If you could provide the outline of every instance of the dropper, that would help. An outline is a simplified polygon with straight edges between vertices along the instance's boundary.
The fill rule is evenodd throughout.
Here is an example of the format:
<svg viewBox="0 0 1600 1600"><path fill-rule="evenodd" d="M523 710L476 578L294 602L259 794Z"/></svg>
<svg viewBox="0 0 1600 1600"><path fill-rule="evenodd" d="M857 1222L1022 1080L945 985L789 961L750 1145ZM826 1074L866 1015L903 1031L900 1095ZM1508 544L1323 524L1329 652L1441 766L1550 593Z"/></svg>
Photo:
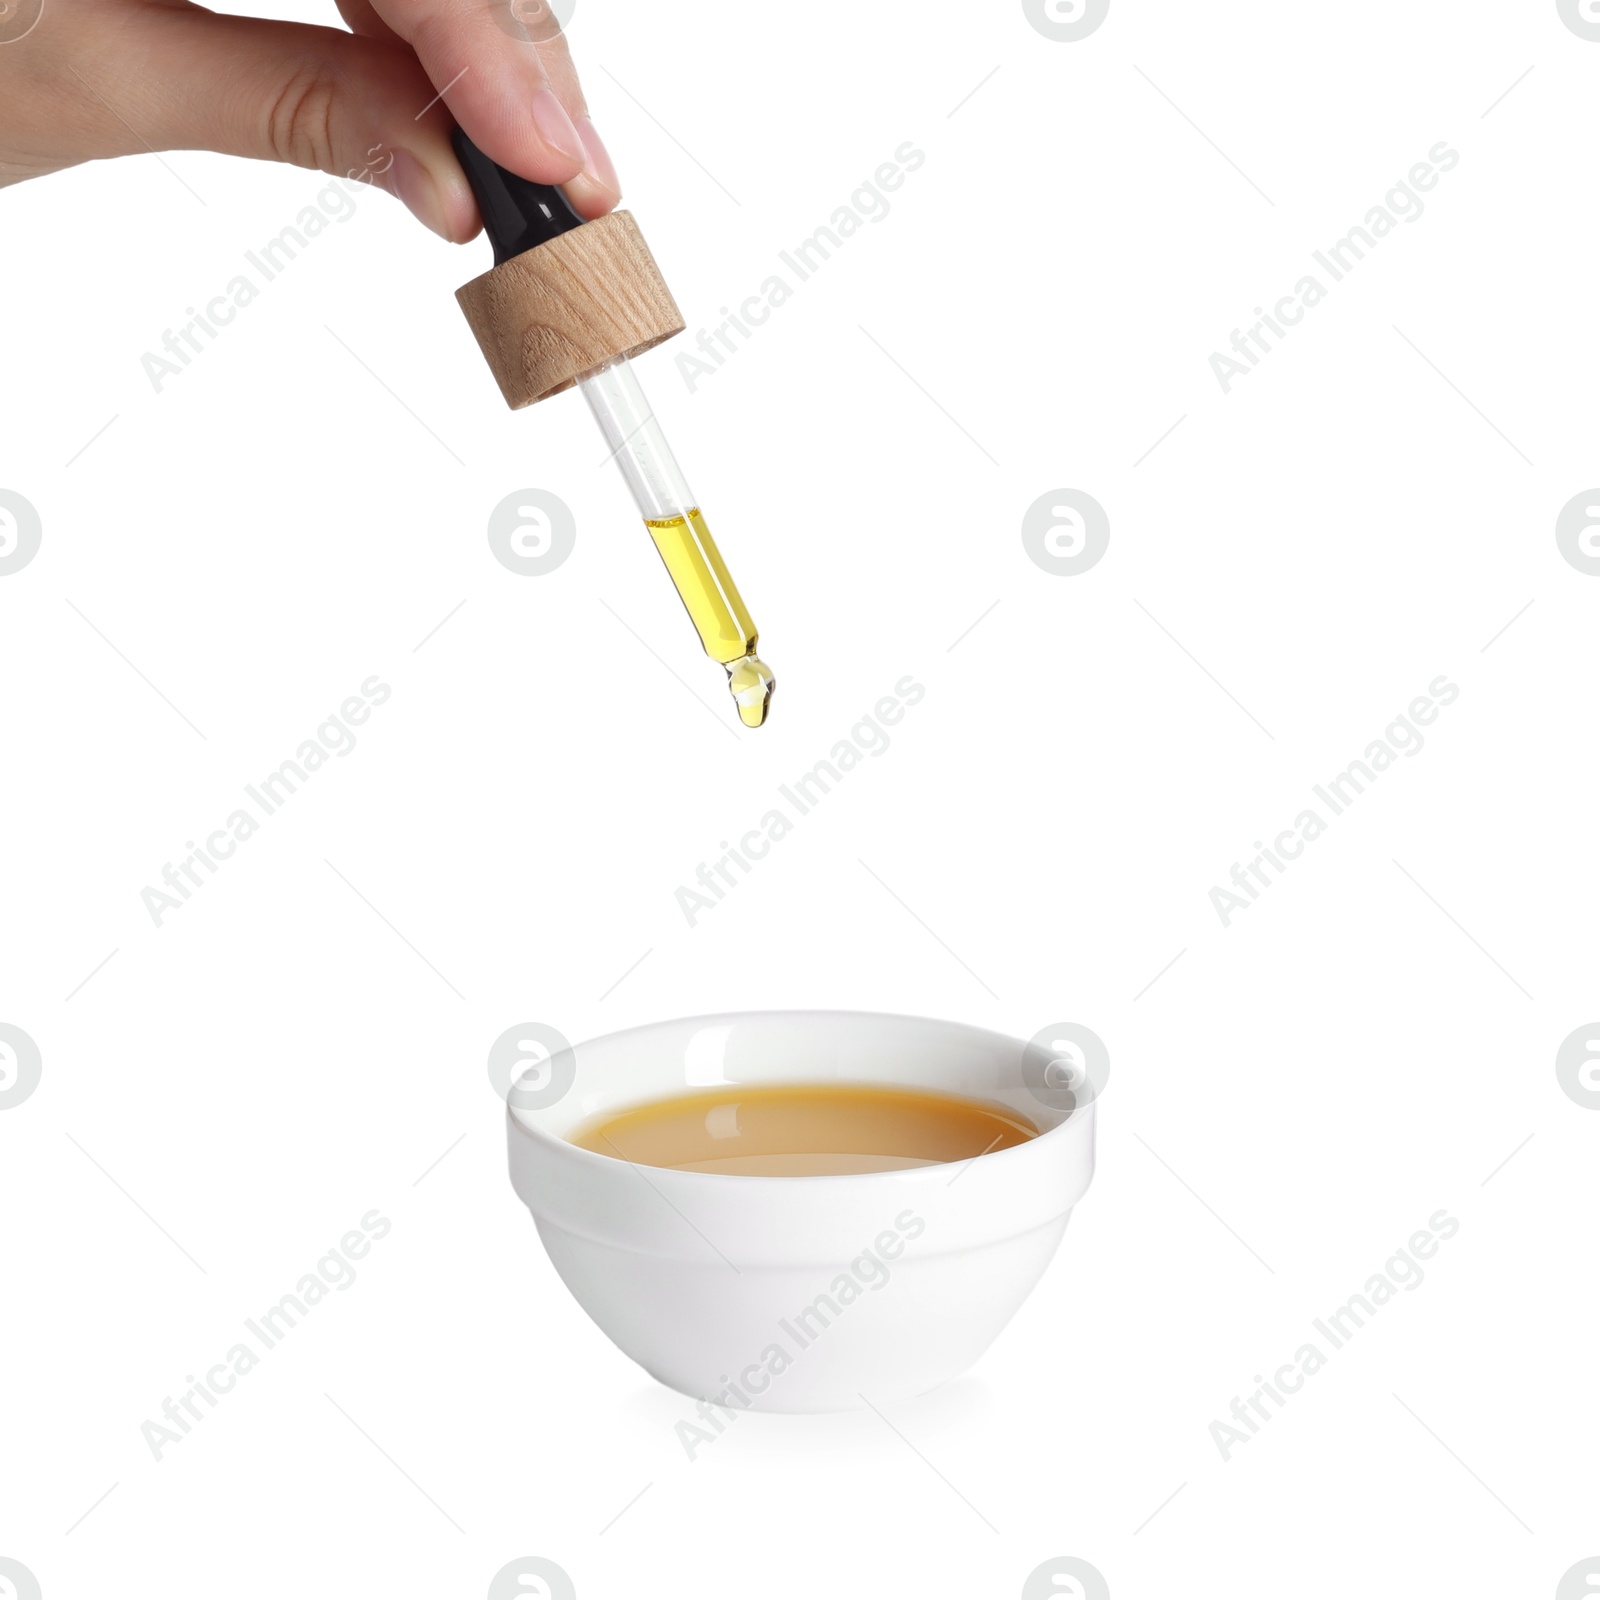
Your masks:
<svg viewBox="0 0 1600 1600"><path fill-rule="evenodd" d="M621 211L587 224L559 188L524 179L491 162L458 127L452 141L478 203L495 256L496 267L457 294L510 405L527 405L575 384L582 391L708 655L724 666L742 723L751 728L764 724L774 685L773 674L757 654L758 633L628 358L682 329L683 322L631 217Z"/></svg>

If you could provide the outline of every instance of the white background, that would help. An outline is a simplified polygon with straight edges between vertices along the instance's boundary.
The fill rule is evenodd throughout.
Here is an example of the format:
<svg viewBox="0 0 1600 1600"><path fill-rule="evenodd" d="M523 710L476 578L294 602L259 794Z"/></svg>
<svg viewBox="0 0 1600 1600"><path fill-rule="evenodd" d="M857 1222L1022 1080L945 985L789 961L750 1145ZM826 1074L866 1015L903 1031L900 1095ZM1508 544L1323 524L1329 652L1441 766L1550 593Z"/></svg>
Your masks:
<svg viewBox="0 0 1600 1600"><path fill-rule="evenodd" d="M38 1041L43 1082L1 1121L0 1552L29 1566L46 1595L479 1595L514 1556L557 1560L583 1596L1013 1595L1048 1557L1087 1559L1122 1596L1549 1595L1595 1547L1595 1113L1561 1092L1554 1052L1595 1014L1595 624L1600 585L1558 553L1557 512L1596 480L1593 115L1600 57L1553 5L1141 6L1119 0L1092 38L1054 43L1015 4L789 8L583 0L569 30L596 116L691 332L639 366L753 611L781 687L765 731L739 731L577 395L508 413L452 299L489 252L445 245L369 191L158 395L139 360L318 194L318 175L185 152L89 167L4 192L3 486L39 508L41 553L0 585L0 1017ZM1094 1028L1112 1052L1096 1178L1040 1288L969 1377L880 1419L745 1417L690 1463L673 1430L693 1409L617 1354L560 1286L510 1188L486 1050L506 1027L538 1019L575 1040L669 1015L771 1005L843 1006L957 1017L1025 1037L1060 1019ZM329 1299L158 1464L139 1430L373 1207L393 1222L352 1288ZM725 902L689 928L673 895L908 673L927 696ZM909 139L927 162L725 367L690 393L672 360ZM375 673L394 693L329 765L158 930L139 895ZM1460 1232L1258 1436L1225 1463L1207 1431L1443 1207ZM1443 139L1460 164L1227 396L1207 363ZM1228 929L1207 896L1444 673L1460 698ZM560 495L578 518L576 553L548 577L516 577L489 550L490 509L530 486ZM1067 486L1107 508L1110 551L1081 577L1042 572L1019 536L1030 503Z"/></svg>

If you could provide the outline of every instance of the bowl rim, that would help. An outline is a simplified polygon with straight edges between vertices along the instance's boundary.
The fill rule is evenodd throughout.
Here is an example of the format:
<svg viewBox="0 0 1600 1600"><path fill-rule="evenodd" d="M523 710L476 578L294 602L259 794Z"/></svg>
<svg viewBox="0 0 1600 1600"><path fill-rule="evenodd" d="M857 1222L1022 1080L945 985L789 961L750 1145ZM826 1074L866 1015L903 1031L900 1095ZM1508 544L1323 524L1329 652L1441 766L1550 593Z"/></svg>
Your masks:
<svg viewBox="0 0 1600 1600"><path fill-rule="evenodd" d="M963 1161L931 1163L928 1167L845 1174L779 1175L699 1172L680 1168L650 1167L649 1171L673 1183L703 1180L720 1185L760 1185L770 1192L773 1186L805 1185L814 1194L817 1186L880 1185L943 1169L985 1164L991 1168L1008 1158L1029 1160L1051 1140L1056 1146L1081 1135L1086 1122L1092 1133L1098 1096L1091 1096L1055 1123L1021 1144L980 1153ZM792 1007L690 1014L616 1030L569 1045L550 1059L577 1052L586 1046L688 1024L713 1024L799 1016L873 1020L877 1022L906 1023L983 1034L1025 1052L1029 1042L978 1024L906 1013L815 1007ZM599 1173L624 1166L639 1171L641 1164L586 1149L527 1120L507 1099L506 1108L509 1130L581 1167ZM870 1084L874 1079L839 1080Z"/></svg>

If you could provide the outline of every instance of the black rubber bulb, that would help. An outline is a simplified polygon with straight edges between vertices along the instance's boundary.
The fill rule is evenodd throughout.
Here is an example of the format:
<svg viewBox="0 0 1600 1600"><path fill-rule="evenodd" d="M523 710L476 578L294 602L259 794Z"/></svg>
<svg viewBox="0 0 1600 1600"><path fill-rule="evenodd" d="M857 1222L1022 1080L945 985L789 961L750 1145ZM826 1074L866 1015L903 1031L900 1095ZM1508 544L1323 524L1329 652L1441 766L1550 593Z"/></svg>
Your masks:
<svg viewBox="0 0 1600 1600"><path fill-rule="evenodd" d="M575 211L559 187L532 182L504 169L482 153L458 126L452 134L452 143L474 193L498 265L583 224L585 220Z"/></svg>

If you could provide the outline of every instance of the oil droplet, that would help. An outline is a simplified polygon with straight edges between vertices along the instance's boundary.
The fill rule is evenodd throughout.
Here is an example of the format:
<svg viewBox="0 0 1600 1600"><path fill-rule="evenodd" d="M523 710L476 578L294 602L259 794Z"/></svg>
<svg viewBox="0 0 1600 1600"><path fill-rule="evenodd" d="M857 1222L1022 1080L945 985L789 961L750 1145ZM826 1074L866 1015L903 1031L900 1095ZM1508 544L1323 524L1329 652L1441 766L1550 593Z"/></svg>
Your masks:
<svg viewBox="0 0 1600 1600"><path fill-rule="evenodd" d="M775 684L771 671L759 657L752 653L725 664L729 677L729 686L737 705L741 719L745 726L753 728L764 725Z"/></svg>

